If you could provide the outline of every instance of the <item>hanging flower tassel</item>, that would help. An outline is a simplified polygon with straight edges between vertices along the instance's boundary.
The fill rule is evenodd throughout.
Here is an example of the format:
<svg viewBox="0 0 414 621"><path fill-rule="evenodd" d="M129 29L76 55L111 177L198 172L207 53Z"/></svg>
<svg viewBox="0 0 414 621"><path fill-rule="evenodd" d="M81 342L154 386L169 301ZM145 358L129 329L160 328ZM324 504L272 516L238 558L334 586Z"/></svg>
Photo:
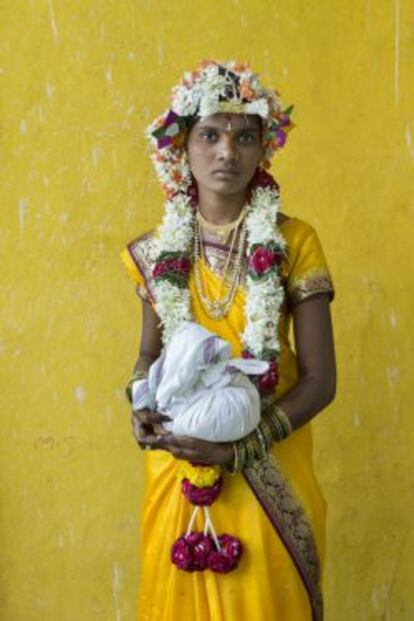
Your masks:
<svg viewBox="0 0 414 621"><path fill-rule="evenodd" d="M241 542L236 538L227 534L217 535L213 525L208 507L212 505L220 493L223 485L220 466L207 467L186 463L180 470L186 474L181 483L181 490L184 495L194 507L186 533L176 540L171 549L171 562L180 569L188 572L209 570L219 573L227 573L237 568L243 549ZM202 507L204 512L204 533L192 530L197 514Z"/></svg>

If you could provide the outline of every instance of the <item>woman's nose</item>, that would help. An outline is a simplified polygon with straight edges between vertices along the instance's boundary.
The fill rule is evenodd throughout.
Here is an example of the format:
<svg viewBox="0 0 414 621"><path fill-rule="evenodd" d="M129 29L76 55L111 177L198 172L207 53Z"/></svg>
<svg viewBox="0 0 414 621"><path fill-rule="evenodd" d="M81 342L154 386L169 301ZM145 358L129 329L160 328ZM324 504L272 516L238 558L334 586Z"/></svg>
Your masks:
<svg viewBox="0 0 414 621"><path fill-rule="evenodd" d="M234 137L228 134L224 134L221 138L219 145L219 158L223 161L239 161L239 153L237 145Z"/></svg>

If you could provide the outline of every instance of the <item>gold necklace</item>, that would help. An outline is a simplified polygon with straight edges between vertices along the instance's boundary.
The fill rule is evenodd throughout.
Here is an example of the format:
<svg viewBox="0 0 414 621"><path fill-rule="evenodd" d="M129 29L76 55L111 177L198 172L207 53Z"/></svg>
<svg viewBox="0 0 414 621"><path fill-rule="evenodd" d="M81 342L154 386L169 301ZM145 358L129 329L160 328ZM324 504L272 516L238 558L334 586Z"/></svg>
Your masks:
<svg viewBox="0 0 414 621"><path fill-rule="evenodd" d="M246 204L242 209L237 219L231 222L224 224L216 224L206 219L198 208L196 213L199 224L205 229L210 231L218 237L224 243L228 239L230 232L237 228L241 222L244 218L248 207Z"/></svg>
<svg viewBox="0 0 414 621"><path fill-rule="evenodd" d="M197 220L195 228L194 243L194 253L195 257L194 266L194 270L196 290L198 297L207 315L214 320L218 320L227 315L231 307L240 279L243 255L247 234L247 224L243 222L240 233L236 259L228 290L223 297L219 298L225 279L226 273L222 276L220 286L219 293L216 299L210 300L205 293L200 270L199 263L202 253L201 229ZM232 252L235 238L238 231L236 229L230 252ZM226 263L227 268L230 261L230 253L229 252Z"/></svg>
<svg viewBox="0 0 414 621"><path fill-rule="evenodd" d="M230 264L233 253L239 227L237 227L233 234L233 235L227 256L222 270L219 290L215 299L219 299L222 291L223 285L225 285L227 281L231 282L231 277L227 276L230 266ZM208 261L205 253L205 249L203 243L201 226L198 227L198 232L200 243L199 245L200 249L200 255L205 264L208 265ZM233 267L233 273L234 271L234 265Z"/></svg>

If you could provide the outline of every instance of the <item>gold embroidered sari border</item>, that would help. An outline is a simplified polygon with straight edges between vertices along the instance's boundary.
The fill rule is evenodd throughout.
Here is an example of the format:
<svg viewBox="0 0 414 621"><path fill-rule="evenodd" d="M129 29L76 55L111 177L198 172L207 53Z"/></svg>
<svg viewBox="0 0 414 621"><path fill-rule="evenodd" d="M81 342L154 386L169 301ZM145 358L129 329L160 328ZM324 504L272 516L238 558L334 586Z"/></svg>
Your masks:
<svg viewBox="0 0 414 621"><path fill-rule="evenodd" d="M295 497L287 480L282 473L273 455L269 455L265 460L256 462L251 466L245 469L243 473L246 480L286 548L292 559L302 580L309 597L313 621L323 621L323 601L321 589L321 577L319 557L312 531L301 506Z"/></svg>
<svg viewBox="0 0 414 621"><path fill-rule="evenodd" d="M300 278L293 279L289 286L288 290L290 302L294 304L300 302L309 297L318 293L328 293L331 302L335 296L335 292L331 277L327 270L316 269L310 271Z"/></svg>

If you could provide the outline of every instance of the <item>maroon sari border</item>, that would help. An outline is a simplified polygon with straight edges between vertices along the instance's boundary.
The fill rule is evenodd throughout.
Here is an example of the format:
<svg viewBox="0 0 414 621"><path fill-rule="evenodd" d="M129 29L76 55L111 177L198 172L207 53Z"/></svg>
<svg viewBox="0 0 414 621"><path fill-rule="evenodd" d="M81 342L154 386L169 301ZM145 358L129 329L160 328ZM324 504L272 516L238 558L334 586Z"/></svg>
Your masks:
<svg viewBox="0 0 414 621"><path fill-rule="evenodd" d="M312 616L312 621L323 621L323 604L320 592L316 592L308 577L307 573L300 561L299 554L293 548L292 543L285 535L282 528L278 523L277 516L272 513L265 501L249 476L248 472L244 471L242 474L257 500L262 508L290 556L295 566L302 581L309 598L310 605Z"/></svg>

